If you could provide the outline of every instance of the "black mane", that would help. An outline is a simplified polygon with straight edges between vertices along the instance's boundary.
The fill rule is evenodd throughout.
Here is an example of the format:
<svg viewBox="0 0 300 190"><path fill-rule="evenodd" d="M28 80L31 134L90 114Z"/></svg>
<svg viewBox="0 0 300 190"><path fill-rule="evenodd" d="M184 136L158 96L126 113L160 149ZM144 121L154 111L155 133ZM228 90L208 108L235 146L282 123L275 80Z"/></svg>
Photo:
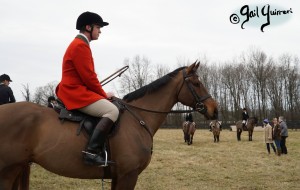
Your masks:
<svg viewBox="0 0 300 190"><path fill-rule="evenodd" d="M123 100L130 102L136 99L143 97L146 93L150 93L154 92L161 87L168 83L173 77L177 75L178 72L187 67L180 67L172 72L154 81L147 85L146 85L135 91L131 92L123 97Z"/></svg>

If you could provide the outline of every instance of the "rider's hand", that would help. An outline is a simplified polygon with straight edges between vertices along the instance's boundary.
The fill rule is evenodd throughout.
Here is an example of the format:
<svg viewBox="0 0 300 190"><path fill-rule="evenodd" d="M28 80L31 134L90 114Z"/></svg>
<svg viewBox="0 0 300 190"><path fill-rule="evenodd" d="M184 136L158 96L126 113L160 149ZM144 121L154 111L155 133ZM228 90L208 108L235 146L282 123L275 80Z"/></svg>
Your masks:
<svg viewBox="0 0 300 190"><path fill-rule="evenodd" d="M107 92L106 94L108 99L111 99L114 95L114 93L112 92Z"/></svg>

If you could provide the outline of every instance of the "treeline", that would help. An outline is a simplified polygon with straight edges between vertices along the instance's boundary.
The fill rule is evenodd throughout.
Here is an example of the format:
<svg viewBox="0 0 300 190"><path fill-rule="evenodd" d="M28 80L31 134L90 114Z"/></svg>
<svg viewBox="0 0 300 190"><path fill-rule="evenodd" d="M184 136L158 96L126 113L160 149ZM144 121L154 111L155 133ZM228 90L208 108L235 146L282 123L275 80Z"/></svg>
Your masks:
<svg viewBox="0 0 300 190"><path fill-rule="evenodd" d="M241 119L241 109L244 107L248 108L250 115L258 117L260 121L264 118L270 118L282 115L288 120L300 120L300 84L299 61L299 57L284 54L275 59L272 57L268 57L263 51L257 50L253 50L246 54L242 54L240 58L231 62L224 63L217 65L206 65L201 71L200 75L204 84L206 84L214 98L219 102L221 118L224 120L228 120Z"/></svg>
<svg viewBox="0 0 300 190"><path fill-rule="evenodd" d="M206 86L213 97L219 104L219 119L223 121L234 122L241 119L241 111L244 107L248 108L250 116L256 116L260 121L264 118L270 118L282 115L288 120L300 120L300 86L299 57L287 54L282 54L275 58L267 55L261 50L253 48L231 61L216 63L209 62L206 58L199 58L201 65L198 71L202 82ZM171 68L162 64L152 64L149 58L138 55L131 59L125 59L123 64L130 67L117 82L113 82L116 90L116 95L121 98L128 93L138 89L143 86L161 77L179 67L189 65L196 60L177 60L177 67ZM37 88L32 98L30 96L29 87L24 85L24 99L41 104L45 104L49 95L55 95L54 91L56 84L52 82L45 86ZM166 121L165 125L180 125L184 117L184 114L178 114L172 115L170 114ZM193 114L196 120L203 120L203 117L199 114ZM182 105L178 104L175 109L189 109Z"/></svg>

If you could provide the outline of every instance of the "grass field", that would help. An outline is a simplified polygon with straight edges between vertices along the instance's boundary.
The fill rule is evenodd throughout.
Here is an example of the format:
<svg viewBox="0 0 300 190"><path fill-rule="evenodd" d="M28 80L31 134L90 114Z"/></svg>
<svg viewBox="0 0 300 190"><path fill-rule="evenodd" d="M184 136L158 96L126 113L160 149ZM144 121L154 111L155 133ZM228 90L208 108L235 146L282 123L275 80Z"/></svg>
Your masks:
<svg viewBox="0 0 300 190"><path fill-rule="evenodd" d="M269 155L266 150L265 144L263 141L263 132L254 132L252 142L247 141L247 133L242 132L242 141L238 142L236 139L236 133L225 130L221 132L220 142L214 144L212 134L206 130L197 130L194 137L194 144L189 146L183 142L183 137L182 130L178 129L160 129L154 137L154 146L152 159L150 164L139 177L137 184L135 189L140 190L232 190L279 190L283 189L294 190L300 189L300 131L289 131L289 136L287 140L288 155L277 156L273 153ZM102 183L102 179L96 180L86 180L65 178L54 174L47 171L35 164L31 170L30 189L37 190L100 190L103 184L104 189L109 189L110 185L109 180Z"/></svg>

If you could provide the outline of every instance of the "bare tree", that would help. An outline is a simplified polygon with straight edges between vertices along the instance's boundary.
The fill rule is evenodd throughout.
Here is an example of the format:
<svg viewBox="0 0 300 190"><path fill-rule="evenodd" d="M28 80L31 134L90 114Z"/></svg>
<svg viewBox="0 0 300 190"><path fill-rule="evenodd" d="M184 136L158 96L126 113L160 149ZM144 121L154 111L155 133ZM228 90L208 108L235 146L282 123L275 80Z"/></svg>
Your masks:
<svg viewBox="0 0 300 190"><path fill-rule="evenodd" d="M170 71L169 67L165 65L161 64L157 64L156 67L156 73L154 77L155 78L160 78L169 73Z"/></svg>
<svg viewBox="0 0 300 190"><path fill-rule="evenodd" d="M37 88L35 93L34 96L33 102L34 102L41 105L47 105L48 101L48 97L51 96L55 96L55 89L57 85L57 82L51 82L46 85L47 86L42 86Z"/></svg>
<svg viewBox="0 0 300 190"><path fill-rule="evenodd" d="M25 92L21 91L22 93L23 98L24 96L25 101L30 102L31 100L31 95L30 97L31 94L30 93L29 84L25 84L27 85L22 84L24 91Z"/></svg>
<svg viewBox="0 0 300 190"><path fill-rule="evenodd" d="M284 54L279 58L280 64L283 68L284 74L284 81L285 97L283 97L285 100L285 109L289 111L290 113L290 117L293 118L294 116L295 111L297 110L296 105L297 104L295 100L298 99L299 95L297 93L299 89L299 81L298 83L299 77L299 73L297 65L297 62L293 63L293 60L292 56L288 55L289 54ZM294 59L296 62L297 60L298 59Z"/></svg>
<svg viewBox="0 0 300 190"><path fill-rule="evenodd" d="M272 65L272 59L267 60L267 56L263 51L256 49L252 49L250 52L249 58L247 66L248 66L248 70L250 73L251 79L253 83L253 97L256 98L259 107L254 109L255 112L257 110L258 117L261 119L267 117L266 112L267 114L267 105L266 82L268 77L272 74L269 69Z"/></svg>
<svg viewBox="0 0 300 190"><path fill-rule="evenodd" d="M142 58L138 55L134 57L132 61L128 60L130 59L125 59L124 61L124 65L130 66L127 72L123 74L123 76L120 81L121 85L121 93L124 95L132 91L136 90L149 83L150 83L153 77L151 70L150 61L148 58L144 57Z"/></svg>

